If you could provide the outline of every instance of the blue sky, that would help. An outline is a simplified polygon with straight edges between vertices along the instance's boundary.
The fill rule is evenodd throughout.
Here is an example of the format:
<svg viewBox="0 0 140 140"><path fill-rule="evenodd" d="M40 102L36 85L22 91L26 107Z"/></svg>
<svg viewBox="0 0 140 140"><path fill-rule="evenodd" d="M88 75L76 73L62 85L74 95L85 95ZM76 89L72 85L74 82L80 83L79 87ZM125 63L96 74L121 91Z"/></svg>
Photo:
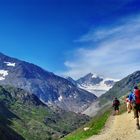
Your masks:
<svg viewBox="0 0 140 140"><path fill-rule="evenodd" d="M139 0L19 0L0 0L0 51L6 54L38 65L46 69L60 75L70 76L74 78L78 78L90 72L105 76L106 77L121 78L137 70L140 70L140 54L139 56L140 48L140 4Z"/></svg>

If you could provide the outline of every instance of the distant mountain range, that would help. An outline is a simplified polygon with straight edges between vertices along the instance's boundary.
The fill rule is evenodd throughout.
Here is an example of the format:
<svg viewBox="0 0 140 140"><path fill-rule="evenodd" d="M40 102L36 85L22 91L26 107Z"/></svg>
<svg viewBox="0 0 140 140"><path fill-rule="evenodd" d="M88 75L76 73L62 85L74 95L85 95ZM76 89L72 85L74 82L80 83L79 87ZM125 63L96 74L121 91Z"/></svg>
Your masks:
<svg viewBox="0 0 140 140"><path fill-rule="evenodd" d="M115 79L105 78L95 75L91 73L90 73L86 75L85 76L80 78L81 79L75 80L70 77L67 77L67 80L71 81L72 83L80 88L81 88L95 94L95 95L99 97L100 96L106 92L111 88L112 88L115 83L117 80Z"/></svg>
<svg viewBox="0 0 140 140"><path fill-rule="evenodd" d="M57 106L65 110L69 111L80 112L84 110L93 102L98 98L93 94L85 90L78 87L72 82L66 79L56 75L41 68L40 67L30 63L13 58L0 53L0 85L9 85L13 87L20 88L21 88L32 94L36 95L40 101L49 106Z"/></svg>

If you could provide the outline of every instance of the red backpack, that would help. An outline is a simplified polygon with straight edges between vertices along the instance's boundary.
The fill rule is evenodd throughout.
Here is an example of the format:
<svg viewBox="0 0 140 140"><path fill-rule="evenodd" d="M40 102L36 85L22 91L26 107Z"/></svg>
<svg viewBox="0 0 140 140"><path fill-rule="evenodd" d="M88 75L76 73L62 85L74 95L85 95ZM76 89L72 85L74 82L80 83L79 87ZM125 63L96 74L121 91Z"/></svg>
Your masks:
<svg viewBox="0 0 140 140"><path fill-rule="evenodd" d="M136 104L140 104L140 90L138 89L136 89L134 93L135 93L136 103Z"/></svg>

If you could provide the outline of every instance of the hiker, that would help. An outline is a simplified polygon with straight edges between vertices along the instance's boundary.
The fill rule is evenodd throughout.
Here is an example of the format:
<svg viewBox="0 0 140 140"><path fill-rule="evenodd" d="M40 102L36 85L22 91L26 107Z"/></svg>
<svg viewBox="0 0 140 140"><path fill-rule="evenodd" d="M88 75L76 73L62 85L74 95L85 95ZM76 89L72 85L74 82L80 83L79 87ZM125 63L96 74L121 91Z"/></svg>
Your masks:
<svg viewBox="0 0 140 140"><path fill-rule="evenodd" d="M136 125L137 129L140 129L139 120L140 105L140 88L139 90L137 86L134 87L134 92L133 92L129 95L129 99L133 107L134 114L134 118L136 118Z"/></svg>
<svg viewBox="0 0 140 140"><path fill-rule="evenodd" d="M119 108L120 102L116 97L113 101L113 104L112 105L114 109L114 115L118 115L119 113Z"/></svg>
<svg viewBox="0 0 140 140"><path fill-rule="evenodd" d="M129 100L129 95L127 95L125 100L126 104L127 112L130 113L131 113L131 108L132 110L131 104Z"/></svg>

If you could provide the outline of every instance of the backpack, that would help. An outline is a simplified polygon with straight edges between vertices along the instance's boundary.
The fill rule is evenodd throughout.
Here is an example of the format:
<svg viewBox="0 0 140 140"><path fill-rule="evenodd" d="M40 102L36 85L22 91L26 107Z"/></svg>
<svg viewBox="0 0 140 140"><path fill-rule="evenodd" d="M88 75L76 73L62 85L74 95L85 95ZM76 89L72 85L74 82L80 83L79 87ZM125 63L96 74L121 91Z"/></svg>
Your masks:
<svg viewBox="0 0 140 140"><path fill-rule="evenodd" d="M115 99L113 102L113 106L119 106L120 104L119 100Z"/></svg>
<svg viewBox="0 0 140 140"><path fill-rule="evenodd" d="M135 95L135 100L136 104L140 104L140 90L138 89L136 89L134 93Z"/></svg>

